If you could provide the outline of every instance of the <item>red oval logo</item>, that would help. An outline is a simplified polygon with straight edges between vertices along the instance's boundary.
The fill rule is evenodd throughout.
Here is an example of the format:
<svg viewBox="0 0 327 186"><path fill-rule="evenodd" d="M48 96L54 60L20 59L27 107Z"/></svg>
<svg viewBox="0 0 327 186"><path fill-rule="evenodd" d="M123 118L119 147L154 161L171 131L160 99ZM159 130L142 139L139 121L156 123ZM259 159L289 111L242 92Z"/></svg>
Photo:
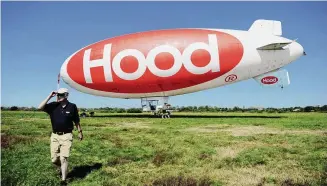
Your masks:
<svg viewBox="0 0 327 186"><path fill-rule="evenodd" d="M261 81L263 84L273 84L278 82L278 78L274 76L269 76L262 78Z"/></svg>
<svg viewBox="0 0 327 186"><path fill-rule="evenodd" d="M225 79L225 82L232 82L236 80L237 80L237 75L233 74L230 74L232 75L228 75Z"/></svg>
<svg viewBox="0 0 327 186"><path fill-rule="evenodd" d="M98 42L84 48L71 57L67 65L67 74L73 81L82 86L95 90L118 93L148 93L175 90L200 84L212 80L221 76L233 69L240 61L243 55L243 47L240 41L232 35L222 32L209 30L195 29L176 29L174 30L164 30L144 32L115 37Z"/></svg>

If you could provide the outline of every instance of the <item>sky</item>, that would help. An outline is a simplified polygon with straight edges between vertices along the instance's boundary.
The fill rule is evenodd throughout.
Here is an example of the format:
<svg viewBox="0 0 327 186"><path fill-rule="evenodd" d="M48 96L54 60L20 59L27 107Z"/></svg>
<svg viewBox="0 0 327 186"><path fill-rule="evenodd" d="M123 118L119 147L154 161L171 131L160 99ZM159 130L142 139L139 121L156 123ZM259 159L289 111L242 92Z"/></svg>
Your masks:
<svg viewBox="0 0 327 186"><path fill-rule="evenodd" d="M169 102L174 106L196 106L205 105L223 107L252 107L288 107L327 104L327 23L327 2L168 2L64 2L1 2L1 106L18 106L37 107L50 93L57 88L57 76L63 62L73 53L81 48L95 42L112 37L135 32L160 29L181 28L206 28L248 30L254 20L261 19L278 20L282 22L283 36L290 39L296 39L304 48L307 55L284 67L289 72L291 84L283 89L262 87L252 79L225 86L193 93L170 97ZM69 101L76 103L80 107L90 108L99 107L121 107L128 108L141 106L140 99L132 99L128 100L116 98L100 97L80 92L70 87L61 80L60 86L68 88L70 92Z"/></svg>

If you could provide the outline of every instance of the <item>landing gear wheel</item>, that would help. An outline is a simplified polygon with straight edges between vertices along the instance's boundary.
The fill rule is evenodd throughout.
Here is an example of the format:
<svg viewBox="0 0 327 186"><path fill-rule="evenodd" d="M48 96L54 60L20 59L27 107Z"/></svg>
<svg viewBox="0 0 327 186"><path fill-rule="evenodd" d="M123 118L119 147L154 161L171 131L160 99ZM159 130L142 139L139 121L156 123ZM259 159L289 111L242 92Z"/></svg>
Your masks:
<svg viewBox="0 0 327 186"><path fill-rule="evenodd" d="M170 115L164 114L161 115L161 116L163 119L170 118Z"/></svg>

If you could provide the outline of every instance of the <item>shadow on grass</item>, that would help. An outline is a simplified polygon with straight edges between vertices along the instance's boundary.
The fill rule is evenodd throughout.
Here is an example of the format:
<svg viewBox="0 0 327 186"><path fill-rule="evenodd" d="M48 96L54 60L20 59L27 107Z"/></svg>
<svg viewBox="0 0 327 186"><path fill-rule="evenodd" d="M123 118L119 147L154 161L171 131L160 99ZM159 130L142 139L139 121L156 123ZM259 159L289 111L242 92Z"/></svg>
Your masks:
<svg viewBox="0 0 327 186"><path fill-rule="evenodd" d="M86 176L94 170L97 170L101 168L102 166L102 164L98 163L96 163L92 165L86 165L74 167L72 171L68 173L67 177L71 179L77 179L75 178L82 179L86 177Z"/></svg>
<svg viewBox="0 0 327 186"><path fill-rule="evenodd" d="M324 169L322 173L322 176L320 180L320 185L323 186L327 186L327 164L325 164Z"/></svg>
<svg viewBox="0 0 327 186"><path fill-rule="evenodd" d="M171 118L288 118L285 116L262 116L258 115L246 116L234 115L236 116L230 115L173 115L172 113ZM91 117L98 118L111 118L115 117L122 118L156 118L161 119L161 117L151 115L133 114L123 115L125 114L110 114L112 115L107 115L93 116Z"/></svg>

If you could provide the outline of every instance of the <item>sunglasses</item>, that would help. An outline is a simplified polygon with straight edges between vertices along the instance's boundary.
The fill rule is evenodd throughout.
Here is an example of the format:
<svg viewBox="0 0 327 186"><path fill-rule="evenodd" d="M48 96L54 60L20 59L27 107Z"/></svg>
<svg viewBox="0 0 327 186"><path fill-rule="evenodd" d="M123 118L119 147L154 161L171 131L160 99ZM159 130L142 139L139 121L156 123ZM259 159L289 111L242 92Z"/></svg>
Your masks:
<svg viewBox="0 0 327 186"><path fill-rule="evenodd" d="M57 97L65 97L65 94L57 94Z"/></svg>

